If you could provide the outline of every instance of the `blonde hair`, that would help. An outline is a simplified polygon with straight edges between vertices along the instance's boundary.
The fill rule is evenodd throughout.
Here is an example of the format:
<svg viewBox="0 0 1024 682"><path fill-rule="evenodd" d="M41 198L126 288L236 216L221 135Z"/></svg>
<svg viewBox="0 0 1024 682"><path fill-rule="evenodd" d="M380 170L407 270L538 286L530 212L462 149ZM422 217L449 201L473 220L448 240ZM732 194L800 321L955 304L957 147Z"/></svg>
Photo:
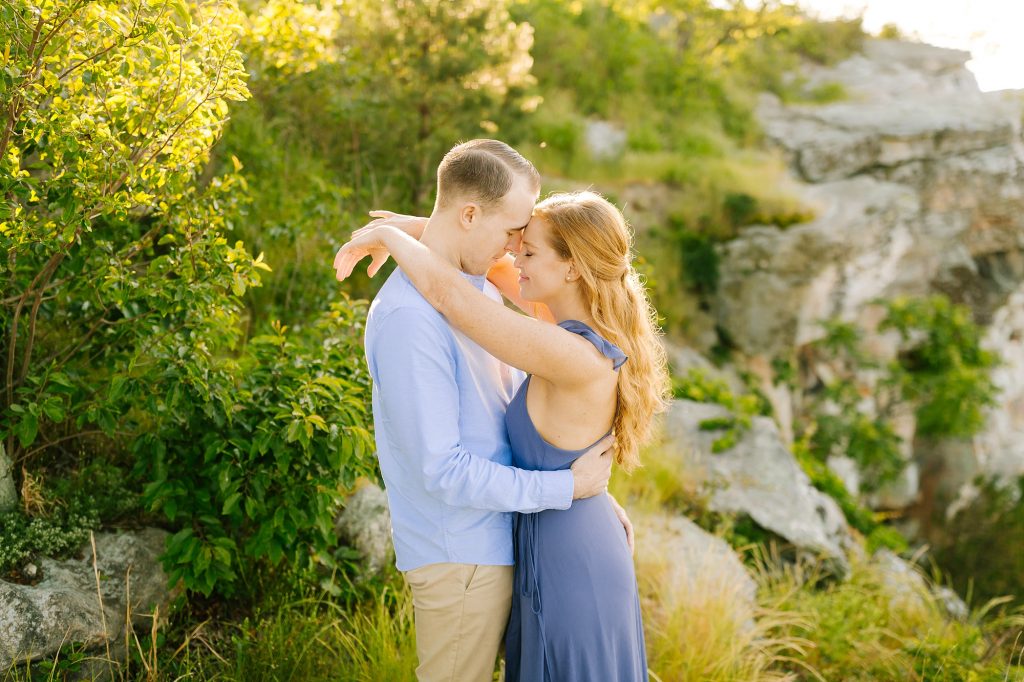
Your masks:
<svg viewBox="0 0 1024 682"><path fill-rule="evenodd" d="M631 233L621 212L601 195L590 191L553 194L536 206L534 213L550 225L550 244L563 261L572 260L580 276L578 281L595 326L595 331L619 347L629 358L619 369L616 410L613 425L617 443L615 459L627 472L640 465L639 448L650 437L653 417L667 408L670 387L665 350L660 342L656 314L649 300L642 282L631 261Z"/></svg>
<svg viewBox="0 0 1024 682"><path fill-rule="evenodd" d="M532 189L540 191L540 175L534 166L506 143L491 139L475 139L455 145L443 158L437 169L437 208L446 208L457 196L466 196L486 207L496 204L510 191L516 173L528 179Z"/></svg>

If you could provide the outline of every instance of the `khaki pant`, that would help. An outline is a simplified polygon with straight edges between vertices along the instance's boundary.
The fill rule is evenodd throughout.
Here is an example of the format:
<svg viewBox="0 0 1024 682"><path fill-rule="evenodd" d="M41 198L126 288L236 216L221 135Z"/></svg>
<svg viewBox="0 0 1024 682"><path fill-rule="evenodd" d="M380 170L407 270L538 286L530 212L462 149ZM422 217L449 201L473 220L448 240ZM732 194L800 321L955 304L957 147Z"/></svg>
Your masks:
<svg viewBox="0 0 1024 682"><path fill-rule="evenodd" d="M419 665L415 671L419 682L491 682L498 650L504 634L510 611L514 567L447 563L438 563L420 567L403 573L413 593L417 650Z"/></svg>

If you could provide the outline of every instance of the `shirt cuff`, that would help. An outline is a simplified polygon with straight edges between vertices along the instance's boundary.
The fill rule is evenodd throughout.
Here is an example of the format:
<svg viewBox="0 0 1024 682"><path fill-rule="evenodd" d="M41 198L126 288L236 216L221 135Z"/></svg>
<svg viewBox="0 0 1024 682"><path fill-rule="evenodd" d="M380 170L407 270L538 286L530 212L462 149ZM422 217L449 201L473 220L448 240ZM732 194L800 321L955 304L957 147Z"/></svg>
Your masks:
<svg viewBox="0 0 1024 682"><path fill-rule="evenodd" d="M550 472L543 481L542 487L543 507L549 509L565 510L569 508L573 502L574 482L574 475L570 469Z"/></svg>

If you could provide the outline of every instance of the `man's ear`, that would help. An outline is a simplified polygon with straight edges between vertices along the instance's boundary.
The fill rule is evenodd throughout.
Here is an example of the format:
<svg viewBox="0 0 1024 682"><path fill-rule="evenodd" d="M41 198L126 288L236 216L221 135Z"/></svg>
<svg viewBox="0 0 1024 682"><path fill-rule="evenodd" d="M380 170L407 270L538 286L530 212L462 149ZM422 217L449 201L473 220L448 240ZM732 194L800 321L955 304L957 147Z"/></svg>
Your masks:
<svg viewBox="0 0 1024 682"><path fill-rule="evenodd" d="M481 215L481 209L479 205L471 202L463 205L459 213L459 219L460 225L463 229L470 230L479 222Z"/></svg>

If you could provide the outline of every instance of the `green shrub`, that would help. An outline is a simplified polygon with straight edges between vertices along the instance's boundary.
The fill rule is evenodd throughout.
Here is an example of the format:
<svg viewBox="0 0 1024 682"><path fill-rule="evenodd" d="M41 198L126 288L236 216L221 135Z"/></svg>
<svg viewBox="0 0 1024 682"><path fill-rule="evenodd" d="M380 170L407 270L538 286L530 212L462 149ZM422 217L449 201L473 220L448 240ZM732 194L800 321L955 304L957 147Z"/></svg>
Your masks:
<svg viewBox="0 0 1024 682"><path fill-rule="evenodd" d="M99 517L91 512L68 511L61 509L48 516L31 518L18 509L0 515L0 573L16 569L32 557L39 555L55 557L62 557L79 550L89 537L89 532L99 526Z"/></svg>
<svg viewBox="0 0 1024 682"><path fill-rule="evenodd" d="M906 466L900 451L901 441L892 426L893 413L899 405L910 405L916 412L918 433L925 436L970 436L983 426L985 408L994 404L996 388L989 374L998 359L980 346L981 332L966 307L952 305L946 297L936 296L925 299L900 299L876 302L887 308L878 330L895 329L905 344L895 361L884 363L861 349L863 332L851 324L836 320L824 321L825 335L810 346L815 356L830 363L838 376L811 395L800 421L802 433L809 434L811 451L823 461L834 452L841 452L856 461L863 476L864 489L871 492L897 476ZM874 414L865 414L862 405L865 397L856 377L867 370L879 375L871 392L876 408Z"/></svg>
<svg viewBox="0 0 1024 682"><path fill-rule="evenodd" d="M361 331L366 305L337 302L310 327L290 332L276 321L269 331L251 338L237 359L223 358L202 378L181 373L168 395L153 394L145 407L149 413L169 415L159 429L142 435L133 444L141 472L150 482L143 493L150 510L163 512L169 522L180 529L169 540L164 561L172 583L181 580L186 588L203 593L235 594L251 569L284 562L305 576L318 568L337 569L334 553L339 543L332 524L343 495L360 476L377 476L369 425L369 381L361 355Z"/></svg>
<svg viewBox="0 0 1024 682"><path fill-rule="evenodd" d="M758 600L778 609L799 613L810 623L782 631L787 635L803 637L804 645L798 658L791 660L784 668L802 677L808 668L818 671L817 679L868 682L883 680L1002 682L1018 679L1024 670L1019 659L1024 613L993 614L989 605L973 609L963 621L950 619L939 599L926 591L895 594L888 576L875 564L855 559L846 580L821 584L817 567L771 567L760 572Z"/></svg>
<svg viewBox="0 0 1024 682"><path fill-rule="evenodd" d="M771 405L761 393L749 393L737 396L731 391L725 381L712 378L698 368L689 368L686 377L673 377L673 397L700 402L719 404L729 409L732 413L729 417L705 419L699 425L701 429L710 431L725 430L725 434L717 438L712 444L712 451L718 453L735 446L740 436L750 428L752 417L756 415L771 416Z"/></svg>
<svg viewBox="0 0 1024 682"><path fill-rule="evenodd" d="M898 383L905 399L916 403L917 431L922 435L964 437L977 433L984 425L986 408L994 405L998 390L988 373L1000 362L997 356L982 347L981 342L983 330L973 320L970 309L963 305L955 305L945 296L938 295L923 299L901 298L887 303L887 314L879 330L895 329L908 346L899 356L897 365L892 367L893 381Z"/></svg>
<svg viewBox="0 0 1024 682"><path fill-rule="evenodd" d="M1017 605L1024 606L1024 551L1019 550L1024 547L1024 475L1009 485L994 477L979 477L974 483L977 488L977 496L954 516L944 529L945 541L935 549L934 556L939 566L950 574L958 591L963 594L971 594L976 603L1008 595Z"/></svg>
<svg viewBox="0 0 1024 682"><path fill-rule="evenodd" d="M741 192L728 192L723 200L723 207L726 215L733 228L748 224L755 215L758 207L757 200L751 195Z"/></svg>
<svg viewBox="0 0 1024 682"><path fill-rule="evenodd" d="M284 590L278 581L265 586L267 592L245 613L232 608L211 614L198 603L191 606L202 616L182 610L171 617L171 622L157 633L155 650L152 636L140 637L139 652L155 653L155 663L135 658L130 666L138 671L159 670L161 679L233 680L321 680L413 682L416 659L412 596L406 584L394 568L389 568L356 598L340 600L308 585ZM202 618L201 630L196 627L195 618Z"/></svg>
<svg viewBox="0 0 1024 682"><path fill-rule="evenodd" d="M263 264L240 244L230 245L222 235L245 197L244 180L235 172L200 177L226 118L228 102L247 97L242 57L235 48L241 17L233 2L221 6L143 1L136 6L60 1L43 5L26 0L3 3L0 20L9 31L2 80L11 98L3 110L0 146L0 271L6 299L0 307L0 354L8 367L0 396L0 437L5 438L7 455L31 473L42 455L62 451L68 441L102 435L112 447L158 414L144 418L132 408L161 385L160 378L170 368L189 363L201 375L210 349L228 342L238 322L241 295L258 281ZM43 28L46 40L32 39Z"/></svg>
<svg viewBox="0 0 1024 682"><path fill-rule="evenodd" d="M678 250L682 276L685 284L698 295L706 297L712 295L717 291L720 275L719 271L720 259L713 240L706 234L688 230L677 219L672 234Z"/></svg>
<svg viewBox="0 0 1024 682"><path fill-rule="evenodd" d="M836 501L849 524L865 536L868 551L872 552L879 547L886 547L898 552L907 549L907 541L898 530L879 521L871 510L861 504L847 488L839 476L814 454L808 441L805 437L793 443L793 452L797 461L810 480L812 485Z"/></svg>
<svg viewBox="0 0 1024 682"><path fill-rule="evenodd" d="M104 525L138 510L138 494L133 491L133 484L126 479L121 469L101 461L96 461L67 476L56 479L35 491L32 514L20 507L0 515L0 574L19 568L26 562L40 556L61 558L74 554L88 541L90 531L98 530Z"/></svg>

